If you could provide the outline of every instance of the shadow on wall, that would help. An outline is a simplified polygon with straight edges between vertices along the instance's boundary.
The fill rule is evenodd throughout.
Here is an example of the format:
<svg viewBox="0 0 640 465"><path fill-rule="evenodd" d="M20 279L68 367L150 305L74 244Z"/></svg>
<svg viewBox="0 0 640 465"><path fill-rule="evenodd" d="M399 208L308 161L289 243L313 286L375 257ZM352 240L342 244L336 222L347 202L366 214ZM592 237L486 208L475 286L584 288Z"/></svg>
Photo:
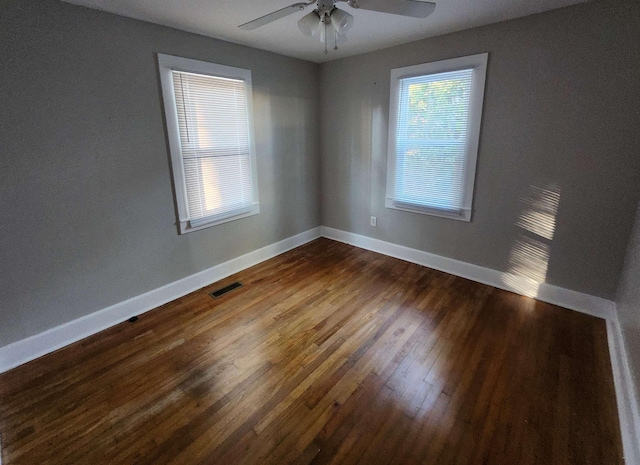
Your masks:
<svg viewBox="0 0 640 465"><path fill-rule="evenodd" d="M546 279L551 247L556 227L556 220L561 192L558 184L552 183L542 187L530 186L527 194L521 201L523 208L516 224L520 229L517 239L510 252L507 271L503 274L502 279L504 283L519 293L533 298L537 297L540 284L544 283Z"/></svg>
<svg viewBox="0 0 640 465"><path fill-rule="evenodd" d="M310 136L310 129L315 127L310 118L314 105L308 98L273 95L268 89L254 88L254 118L261 212L268 214L270 218L266 225L272 231L274 240L297 233L306 228L310 220L309 210L312 194L315 190L312 185L313 160L310 156L314 150L314 142Z"/></svg>
<svg viewBox="0 0 640 465"><path fill-rule="evenodd" d="M371 216L379 216L385 205L386 189L387 157L387 139L388 121L381 102L372 103L371 113L371 145L370 168L369 207Z"/></svg>
<svg viewBox="0 0 640 465"><path fill-rule="evenodd" d="M343 128L332 134L334 147L340 154L335 160L336 166L331 168L334 179L327 180L327 185L331 186L332 191L328 200L334 203L333 207L340 212L340 217L347 221L339 227L349 231L362 232L362 225L369 225L369 217L371 208L372 184L372 152L376 131L371 127L375 123L371 100L371 91L364 86L358 93L354 93L349 96L351 104L345 104L343 111L346 115L345 117L349 122L348 128Z"/></svg>

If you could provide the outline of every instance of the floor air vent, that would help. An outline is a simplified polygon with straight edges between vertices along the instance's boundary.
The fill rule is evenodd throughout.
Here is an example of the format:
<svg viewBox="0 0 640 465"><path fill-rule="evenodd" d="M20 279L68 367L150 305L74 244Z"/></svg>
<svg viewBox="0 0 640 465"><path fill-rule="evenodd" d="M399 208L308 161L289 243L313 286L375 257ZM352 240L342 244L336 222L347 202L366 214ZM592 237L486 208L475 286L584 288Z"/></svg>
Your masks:
<svg viewBox="0 0 640 465"><path fill-rule="evenodd" d="M210 293L210 294L213 298L217 298L243 285L239 282L235 282L227 286L216 291Z"/></svg>

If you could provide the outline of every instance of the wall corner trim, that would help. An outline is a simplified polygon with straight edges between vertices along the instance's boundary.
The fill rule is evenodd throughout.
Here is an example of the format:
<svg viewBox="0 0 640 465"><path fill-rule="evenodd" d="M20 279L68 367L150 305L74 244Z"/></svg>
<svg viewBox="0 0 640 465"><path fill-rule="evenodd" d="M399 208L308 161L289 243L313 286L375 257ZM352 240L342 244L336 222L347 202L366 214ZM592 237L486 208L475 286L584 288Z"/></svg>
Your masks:
<svg viewBox="0 0 640 465"><path fill-rule="evenodd" d="M638 397L633 384L630 368L619 321L615 318L607 321L607 334L613 374L622 439L624 456L626 465L640 465L640 412L638 402Z"/></svg>
<svg viewBox="0 0 640 465"><path fill-rule="evenodd" d="M108 307L0 348L0 373L4 372L92 335L98 332L120 323L135 315L139 315L247 268L255 265L320 237L320 226L301 233L186 277L161 287Z"/></svg>

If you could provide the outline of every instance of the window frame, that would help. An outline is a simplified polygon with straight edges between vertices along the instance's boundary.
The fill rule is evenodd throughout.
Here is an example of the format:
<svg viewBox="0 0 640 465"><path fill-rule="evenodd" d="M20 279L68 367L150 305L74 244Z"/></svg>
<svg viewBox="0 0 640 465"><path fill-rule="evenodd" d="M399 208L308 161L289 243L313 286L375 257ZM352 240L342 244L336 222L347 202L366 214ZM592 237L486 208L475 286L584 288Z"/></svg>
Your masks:
<svg viewBox="0 0 640 465"><path fill-rule="evenodd" d="M385 207L410 212L454 219L469 222L472 214L473 196L484 98L488 53L482 53L473 55L398 68L391 69L388 148L387 161L387 181L385 201ZM450 212L427 207L417 204L410 204L398 201L394 199L397 163L396 151L400 101L400 80L413 77L463 70L473 68L469 108L469 116L466 140L466 155L463 175L461 207L460 212Z"/></svg>
<svg viewBox="0 0 640 465"><path fill-rule="evenodd" d="M252 82L250 70L197 60L158 53L157 55L170 153L176 205L180 230L180 235L255 215L260 213L254 126ZM247 100L249 143L254 198L251 206L243 209L230 212L210 221L194 220L196 224L192 226L189 212L186 181L184 169L177 108L172 75L172 71L179 71L216 77L240 80L244 81Z"/></svg>

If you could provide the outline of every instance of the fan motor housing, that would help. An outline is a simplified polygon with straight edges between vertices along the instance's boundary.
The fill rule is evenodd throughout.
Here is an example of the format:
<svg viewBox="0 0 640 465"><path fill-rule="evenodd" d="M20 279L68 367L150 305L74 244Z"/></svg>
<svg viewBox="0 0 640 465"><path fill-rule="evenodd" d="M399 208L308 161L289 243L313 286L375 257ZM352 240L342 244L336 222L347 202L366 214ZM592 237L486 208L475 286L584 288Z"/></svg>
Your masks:
<svg viewBox="0 0 640 465"><path fill-rule="evenodd" d="M318 0L317 4L317 8L321 13L330 12L334 7L334 1L332 0Z"/></svg>

